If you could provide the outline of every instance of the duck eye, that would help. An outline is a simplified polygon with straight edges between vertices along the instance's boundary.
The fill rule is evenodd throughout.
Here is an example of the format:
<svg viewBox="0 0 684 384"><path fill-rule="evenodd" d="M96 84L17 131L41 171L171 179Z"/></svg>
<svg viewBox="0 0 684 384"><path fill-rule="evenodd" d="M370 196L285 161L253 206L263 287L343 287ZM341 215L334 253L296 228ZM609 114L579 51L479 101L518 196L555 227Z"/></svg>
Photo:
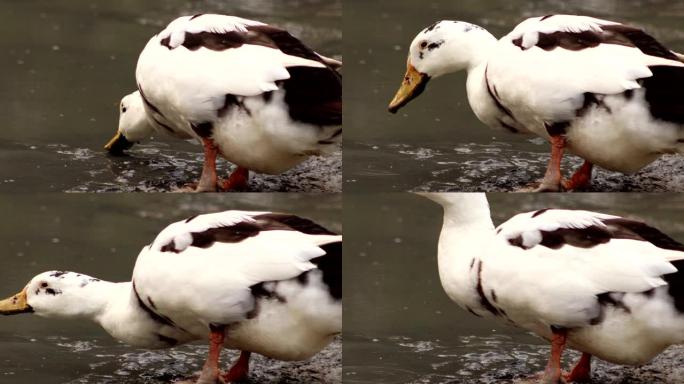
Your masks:
<svg viewBox="0 0 684 384"><path fill-rule="evenodd" d="M127 109L122 103L121 105L121 112L124 113L125 113Z"/></svg>
<svg viewBox="0 0 684 384"><path fill-rule="evenodd" d="M48 283L46 282L41 282L40 286L43 288L48 287Z"/></svg>
<svg viewBox="0 0 684 384"><path fill-rule="evenodd" d="M423 49L427 47L428 43L427 41L422 41L420 44L420 48Z"/></svg>

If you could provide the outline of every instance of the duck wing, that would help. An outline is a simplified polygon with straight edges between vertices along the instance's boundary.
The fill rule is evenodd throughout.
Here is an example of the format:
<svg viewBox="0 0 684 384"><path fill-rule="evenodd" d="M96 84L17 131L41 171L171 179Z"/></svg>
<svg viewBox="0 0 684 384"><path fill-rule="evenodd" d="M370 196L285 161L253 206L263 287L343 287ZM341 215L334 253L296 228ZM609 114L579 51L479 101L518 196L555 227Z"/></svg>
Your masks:
<svg viewBox="0 0 684 384"><path fill-rule="evenodd" d="M669 96L680 102L684 102L684 96L668 87L669 91L663 89L662 85L684 82L684 63L681 58L641 29L620 23L583 16L561 15L552 15L527 19L500 40L496 54L488 62L487 79L490 90L501 104L519 114L523 105L531 106L540 123L570 121L583 113L589 105L600 101L602 95L612 95L642 88L647 89L646 99L653 105L668 105L664 110L654 112L654 116L673 121L684 121L684 117L671 99L667 102Z"/></svg>
<svg viewBox="0 0 684 384"><path fill-rule="evenodd" d="M503 312L527 314L547 324L569 328L588 325L600 317L605 298L613 294L644 293L656 288L669 285L670 299L674 305L684 304L684 292L681 288L684 246L658 230L641 222L616 216L586 211L548 209L517 215L497 228L497 241L481 261L480 283L484 297L494 309L501 308Z"/></svg>

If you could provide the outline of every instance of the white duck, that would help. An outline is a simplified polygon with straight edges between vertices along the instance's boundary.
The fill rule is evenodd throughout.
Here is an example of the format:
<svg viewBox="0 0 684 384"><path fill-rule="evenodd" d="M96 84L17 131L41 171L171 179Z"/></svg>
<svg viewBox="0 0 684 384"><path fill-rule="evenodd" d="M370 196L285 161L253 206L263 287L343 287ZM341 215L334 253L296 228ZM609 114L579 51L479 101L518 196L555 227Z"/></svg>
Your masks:
<svg viewBox="0 0 684 384"><path fill-rule="evenodd" d="M282 360L300 360L309 358L327 345L341 331L342 317L341 290L341 256L342 238L309 220L291 215L266 212L227 211L193 217L170 225L157 236L153 243L143 248L138 257L131 282L118 283L108 282L73 272L53 271L40 274L33 278L21 292L0 302L0 314L34 313L46 317L64 317L88 319L98 323L113 337L131 345L149 348L166 348L200 339L209 339L209 355L197 383L216 383L219 379L218 359L223 346L242 351L240 358L222 379L227 382L244 380L247 375L250 352Z"/></svg>
<svg viewBox="0 0 684 384"><path fill-rule="evenodd" d="M579 189L589 185L594 164L607 169L627 173L635 172L665 153L684 153L684 94L675 84L684 84L684 57L674 53L640 29L619 23L584 16L550 15L526 20L499 41L491 34L479 26L459 21L440 21L420 32L411 44L404 81L388 108L394 113L421 93L430 79L465 69L469 73L466 84L469 103L477 117L488 126L516 133L533 133L551 142L551 158L539 191L551 191ZM563 180L560 169L563 152L567 149L586 161L570 180Z"/></svg>
<svg viewBox="0 0 684 384"><path fill-rule="evenodd" d="M249 170L262 173L279 174L295 166L310 156L328 153L341 141L342 102L341 97L341 76L336 69L342 64L316 53L286 31L260 22L226 15L201 14L177 18L149 41L139 57L136 72L138 90L122 99L118 131L105 147L110 152L119 153L156 132L163 132L182 139L195 139L203 145L205 157L203 171L195 191L213 191L217 190L216 157L219 155L238 166L231 176L218 186L224 190L246 188Z"/></svg>
<svg viewBox="0 0 684 384"><path fill-rule="evenodd" d="M495 229L491 219L488 202L484 194L429 193L422 195L444 206L444 222L439 239L438 254L439 274L443 287L450 298L466 310L478 316L493 316L535 333L551 342L551 355L544 376L544 383L561 383L561 354L566 345L583 353L582 358L566 379L570 381L589 380L591 355L613 363L634 365L646 363L670 345L684 342L684 246L658 230L638 221L594 212L575 210L547 209L517 215Z"/></svg>

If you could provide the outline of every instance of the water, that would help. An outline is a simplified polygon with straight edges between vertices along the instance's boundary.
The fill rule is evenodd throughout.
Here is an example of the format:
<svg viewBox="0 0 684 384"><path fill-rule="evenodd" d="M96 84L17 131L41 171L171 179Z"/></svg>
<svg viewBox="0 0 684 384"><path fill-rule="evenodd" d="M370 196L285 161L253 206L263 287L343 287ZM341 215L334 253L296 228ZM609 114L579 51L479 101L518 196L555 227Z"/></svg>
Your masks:
<svg viewBox="0 0 684 384"><path fill-rule="evenodd" d="M0 6L0 64L3 69L3 86L0 90L0 117L3 123L0 133L0 191L167 191L198 179L202 165L201 147L166 137L156 137L145 145L133 149L129 157L106 156L103 146L115 133L118 122L118 105L121 98L136 88L134 74L137 57L149 38L178 16L203 12L240 15L284 27L326 56L341 58L341 0L295 0L291 1L249 0L222 1L218 0L165 0L150 2L127 0L108 2L88 0L28 0L3 2ZM256 191L341 191L341 153L329 159L314 158L287 173L282 179L273 176L255 175L251 188ZM225 161L220 160L220 175L227 174L229 170Z"/></svg>
<svg viewBox="0 0 684 384"><path fill-rule="evenodd" d="M351 383L508 383L511 379L525 377L542 370L547 360L548 344L521 330L503 324L493 319L478 318L461 309L446 296L439 280L436 261L438 236L442 223L442 212L439 206L419 196L403 193L365 194L345 193L345 225L347 238L356 239L345 246L345 305L344 381ZM500 224L516 213L551 207L595 210L643 220L659 228L681 242L684 238L684 225L680 219L684 210L684 196L677 194L579 194L561 195L489 194L495 224ZM684 378L684 371L681 367L684 349L678 348L660 357L655 363L639 369L603 364L595 372L596 383L675 383ZM569 365L578 355L569 355L564 361Z"/></svg>
<svg viewBox="0 0 684 384"><path fill-rule="evenodd" d="M0 199L0 210L5 218L0 225L0 242L3 246L0 280L0 299L19 292L33 276L47 270L72 270L112 281L129 281L139 249L151 242L159 231L172 222L199 213L233 209L285 211L311 218L334 231L341 232L341 215L342 199L340 194L266 194L260 193L201 196L145 194L130 195L114 194L85 195L41 194L16 195ZM33 383L167 383L193 373L201 367L206 357L206 346L202 342L161 351L149 351L130 347L117 342L93 323L71 320L45 319L30 315L0 317L0 384ZM280 382L321 382L339 383L341 370L341 339L313 359L305 362L274 362L259 358L252 365L255 382L273 383ZM232 352L224 354L223 361L226 365L236 355Z"/></svg>
<svg viewBox="0 0 684 384"><path fill-rule="evenodd" d="M584 14L622 21L642 27L672 49L684 52L684 33L681 29L684 5L681 1L653 0L539 0L525 1L487 0L430 0L419 2L408 0L384 0L374 1L350 0L345 2L344 41L346 70L345 87L354 91L345 93L345 179L348 191L463 190L501 191L519 188L542 177L548 158L549 146L542 140L492 130L477 120L466 101L465 73L450 75L430 82L425 93L394 115L387 113L387 106L400 84L404 73L408 46L418 32L435 21L444 19L465 20L485 27L496 36L503 36L525 18L555 13ZM684 191L684 180L678 177L676 183L671 180L684 170L684 162L680 158L656 162L653 167L638 175L627 177L607 172L599 172L595 187L596 191ZM567 173L579 161L566 161ZM425 157L425 150L435 151L434 157Z"/></svg>

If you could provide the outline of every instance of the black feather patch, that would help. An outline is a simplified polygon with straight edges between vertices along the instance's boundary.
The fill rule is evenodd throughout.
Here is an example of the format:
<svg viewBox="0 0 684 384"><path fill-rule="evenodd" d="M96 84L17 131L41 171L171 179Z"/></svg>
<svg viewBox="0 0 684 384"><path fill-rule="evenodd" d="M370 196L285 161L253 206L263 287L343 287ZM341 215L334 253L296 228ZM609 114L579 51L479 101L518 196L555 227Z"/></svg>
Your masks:
<svg viewBox="0 0 684 384"><path fill-rule="evenodd" d="M438 40L440 41L433 42L428 45L427 46L428 51L431 51L438 48L442 45L443 45L445 41L443 40Z"/></svg>
<svg viewBox="0 0 684 384"><path fill-rule="evenodd" d="M496 87L491 84L488 77L488 66L485 71L485 78L487 89L489 95L495 103L500 112L506 115L515 121L516 121L515 117L510 109L504 106L498 96L498 92L496 91Z"/></svg>
<svg viewBox="0 0 684 384"><path fill-rule="evenodd" d="M641 222L622 218L601 220L605 227L594 225L582 228L561 228L551 231L539 231L542 237L540 245L553 249L558 249L567 244L571 246L583 248L590 248L598 245L607 243L612 239L628 239L649 242L657 247L665 249L680 251L684 251L684 245L671 238L659 230ZM525 249L531 248L524 245L522 235L517 237L508 239L509 244Z"/></svg>
<svg viewBox="0 0 684 384"><path fill-rule="evenodd" d="M341 75L332 69L300 66L286 68L290 74L290 79L282 81L282 87L285 91L284 101L288 106L289 115L294 120L319 126L342 125L342 88Z"/></svg>
<svg viewBox="0 0 684 384"><path fill-rule="evenodd" d="M498 119L499 124L505 129L512 133L518 133L518 130L514 127L512 125L508 124L501 119Z"/></svg>
<svg viewBox="0 0 684 384"><path fill-rule="evenodd" d="M276 48L289 55L303 58L323 63L323 60L311 49L305 45L299 40L286 31L278 28L266 25L259 26L247 26L250 36L257 35L254 39L256 41L270 41L269 46Z"/></svg>
<svg viewBox="0 0 684 384"><path fill-rule="evenodd" d="M262 230L258 225L246 222L242 222L230 226L211 228L201 232L192 233L192 246L202 248L208 248L216 242L233 243L240 242L247 238L255 236Z"/></svg>
<svg viewBox="0 0 684 384"><path fill-rule="evenodd" d="M251 116L251 111L245 106L243 102L243 98L230 94L226 94L224 100L224 105L217 110L217 117L223 117L234 107L242 109L247 115Z"/></svg>
<svg viewBox="0 0 684 384"><path fill-rule="evenodd" d="M567 121L566 121L561 122L547 123L545 125L546 129L550 136L561 136L566 134L568 128L571 126L571 122Z"/></svg>
<svg viewBox="0 0 684 384"><path fill-rule="evenodd" d="M166 344L171 347L172 346L174 346L178 344L178 340L177 340L173 338L169 337L159 334L157 334L158 339L162 342Z"/></svg>
<svg viewBox="0 0 684 384"><path fill-rule="evenodd" d="M672 60L679 61L678 57L654 38L642 30L637 28L623 25L610 25L603 26L605 43L612 44L621 44L636 47L647 55L659 57Z"/></svg>
<svg viewBox="0 0 684 384"><path fill-rule="evenodd" d="M320 246L326 253L325 255L312 259L311 262L316 265L318 269L322 272L322 277L323 283L327 286L332 297L340 301L342 297L342 242L336 242ZM308 271L298 277L300 281L305 282L307 281L310 271Z"/></svg>
<svg viewBox="0 0 684 384"><path fill-rule="evenodd" d="M46 294L54 296L61 294L62 294L62 291L51 288L46 288L45 291Z"/></svg>
<svg viewBox="0 0 684 384"><path fill-rule="evenodd" d="M258 235L261 231L280 230L291 230L314 235L335 235L335 233L328 230L322 226L308 219L288 214L271 213L253 216L254 221L246 222L241 222L233 225L211 228L204 231L191 233L192 239L191 246L202 248L208 248L217 242L224 243L237 243L254 236ZM182 251L177 248L174 239L160 247L161 252L169 252L178 253Z"/></svg>
<svg viewBox="0 0 684 384"><path fill-rule="evenodd" d="M424 33L430 32L434 30L434 29L438 29L438 25L439 25L441 21L437 21L426 28L423 32Z"/></svg>
<svg viewBox="0 0 684 384"><path fill-rule="evenodd" d="M135 282L132 282L133 291L136 297L138 303L141 309L149 315L152 319L158 323L176 328L183 330L182 328L177 327L175 323L168 317L160 314L156 312L145 304L145 303L141 298L136 288Z"/></svg>
<svg viewBox="0 0 684 384"><path fill-rule="evenodd" d="M482 276L481 278L483 264L481 260L478 260L476 266L477 264L477 279L476 290L480 298L480 303L482 307L495 316L499 316L500 314L499 310L489 301L485 295L482 282Z"/></svg>
<svg viewBox="0 0 684 384"><path fill-rule="evenodd" d="M219 32L209 32L205 31L193 33L185 32L182 46L192 51L204 48L217 51L238 48L245 44L256 45L277 49L288 55L295 56L323 63L323 60L311 49L286 31L278 28L266 25L260 25L256 26L246 26L246 32L239 31ZM170 44L170 38L166 37L159 43L169 49L174 49Z"/></svg>
<svg viewBox="0 0 684 384"><path fill-rule="evenodd" d="M192 215L192 216L185 220L185 223L189 223L190 222L198 216L197 213L196 215Z"/></svg>
<svg viewBox="0 0 684 384"><path fill-rule="evenodd" d="M541 215L550 209L548 209L548 208L546 209L542 209L535 212L532 216L532 218L533 218L537 217Z"/></svg>
<svg viewBox="0 0 684 384"><path fill-rule="evenodd" d="M278 284L277 282L262 282L250 286L250 290L252 295L254 299L254 308L247 313L246 316L247 319L252 319L258 316L260 309L261 302L264 300L276 300L281 303L286 303L287 301L285 298L279 295L275 291Z"/></svg>
<svg viewBox="0 0 684 384"><path fill-rule="evenodd" d="M681 313L684 313L684 260L678 260L670 262L677 268L678 271L674 273L668 274L663 276L663 278L668 284L668 294L673 298L676 309Z"/></svg>
<svg viewBox="0 0 684 384"><path fill-rule="evenodd" d="M145 95L144 91L143 90L139 83L138 85L138 89L142 99L144 103L150 110L163 117L163 115L159 109L149 101Z"/></svg>
<svg viewBox="0 0 684 384"><path fill-rule="evenodd" d="M659 230L642 222L622 218L602 220L602 222L607 225L612 237L620 239L631 239L649 242L659 248L684 252L684 245L678 242Z"/></svg>
<svg viewBox="0 0 684 384"><path fill-rule="evenodd" d="M545 50L550 51L559 48L576 51L596 47L601 44L614 44L637 48L647 55L659 57L671 60L679 61L676 55L647 33L640 29L628 26L619 25L607 25L601 26L602 31L588 31L574 32L560 31L548 33L539 33L536 46ZM513 40L513 44L522 49L527 49L522 46L522 37Z"/></svg>
<svg viewBox="0 0 684 384"><path fill-rule="evenodd" d="M319 140L318 143L321 144L332 144L335 142L334 139L342 134L342 128L339 128L328 138L324 140Z"/></svg>
<svg viewBox="0 0 684 384"><path fill-rule="evenodd" d="M684 84L684 68L680 67L664 66L653 66L649 67L653 73L652 77L646 78L639 81L642 86L646 91L645 98L649 106L649 110L652 116L657 119L678 124L684 124L684 94L679 87L672 84Z"/></svg>
<svg viewBox="0 0 684 384"><path fill-rule="evenodd" d="M271 213L254 216L253 218L261 223L262 227L265 228L286 229L275 225L275 223L281 224L289 228L289 229L299 231L306 234L317 235L335 235L337 234L316 223L311 220L294 215L275 213Z"/></svg>
<svg viewBox="0 0 684 384"><path fill-rule="evenodd" d="M204 123L192 124L191 123L191 127L194 132L199 136L203 138L209 138L213 133L213 123L209 122L202 122Z"/></svg>

